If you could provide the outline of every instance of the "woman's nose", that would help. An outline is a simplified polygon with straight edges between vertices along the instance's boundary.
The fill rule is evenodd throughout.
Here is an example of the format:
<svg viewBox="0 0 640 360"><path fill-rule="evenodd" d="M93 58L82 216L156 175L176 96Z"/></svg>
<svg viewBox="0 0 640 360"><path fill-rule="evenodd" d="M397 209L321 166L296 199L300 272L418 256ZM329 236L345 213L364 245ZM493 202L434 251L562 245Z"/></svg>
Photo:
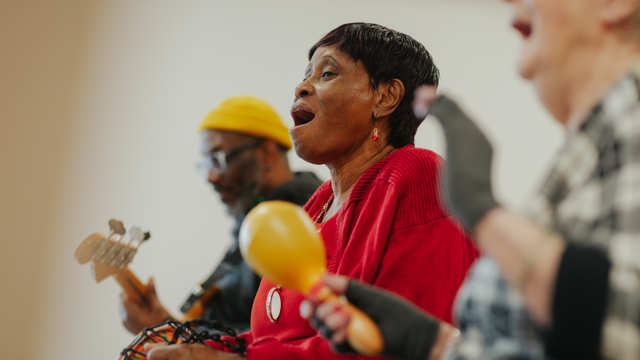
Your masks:
<svg viewBox="0 0 640 360"><path fill-rule="evenodd" d="M296 86L295 91L295 99L302 98L307 96L311 93L312 89L310 84L308 80L304 80Z"/></svg>

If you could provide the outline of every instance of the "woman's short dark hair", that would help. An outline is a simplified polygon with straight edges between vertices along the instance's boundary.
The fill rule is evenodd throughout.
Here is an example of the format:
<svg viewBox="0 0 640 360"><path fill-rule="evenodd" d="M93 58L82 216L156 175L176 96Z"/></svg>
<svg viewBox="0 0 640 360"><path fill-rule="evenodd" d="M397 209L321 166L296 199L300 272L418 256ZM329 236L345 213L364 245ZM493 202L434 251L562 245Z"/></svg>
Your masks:
<svg viewBox="0 0 640 360"><path fill-rule="evenodd" d="M377 24L365 23L348 23L340 26L330 32L321 39L309 50L309 60L318 48L324 46L336 45L340 50L348 54L355 61L361 61L370 76L372 85L375 89L380 84L397 78L404 84L405 90L404 96L396 110L391 115L389 121L390 132L389 143L396 148L409 144L413 144L416 131L422 120L415 117L411 106L416 88L422 85L430 85L437 86L439 81L439 71L435 65L431 56L424 46L410 36Z"/></svg>

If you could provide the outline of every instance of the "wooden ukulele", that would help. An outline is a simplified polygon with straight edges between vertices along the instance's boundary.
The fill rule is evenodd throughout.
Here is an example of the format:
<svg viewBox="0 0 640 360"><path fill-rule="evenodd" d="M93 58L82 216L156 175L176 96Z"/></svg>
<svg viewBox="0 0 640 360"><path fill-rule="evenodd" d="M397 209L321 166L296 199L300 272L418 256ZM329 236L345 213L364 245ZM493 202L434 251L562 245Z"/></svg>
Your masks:
<svg viewBox="0 0 640 360"><path fill-rule="evenodd" d="M99 282L112 275L125 293L130 296L139 298L144 303L148 302L146 296L148 291L147 287L128 267L142 243L150 238L150 232L143 232L140 228L135 226L131 227L127 234L123 222L111 218L109 222L110 234L106 237L99 233L94 233L85 238L75 251L75 258L81 265L91 261L94 280ZM205 289L200 286L192 295L196 298L187 309L183 308L184 315L182 321L197 319L203 316L205 306L214 296L218 290L216 286L211 286ZM128 235L128 241L125 236Z"/></svg>

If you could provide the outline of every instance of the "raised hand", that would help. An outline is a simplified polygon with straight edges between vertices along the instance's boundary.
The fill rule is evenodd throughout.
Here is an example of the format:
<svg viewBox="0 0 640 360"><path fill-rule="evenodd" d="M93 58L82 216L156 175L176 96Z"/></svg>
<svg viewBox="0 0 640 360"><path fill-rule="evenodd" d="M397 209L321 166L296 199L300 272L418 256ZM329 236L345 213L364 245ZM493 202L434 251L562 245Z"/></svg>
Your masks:
<svg viewBox="0 0 640 360"><path fill-rule="evenodd" d="M444 95L437 95L434 87L424 86L416 90L413 106L415 116L422 117L430 114L435 116L443 129L446 140L446 160L441 178L441 198L448 210L460 220L467 230L472 232L479 220L492 209L499 206L493 195L491 175L493 152L492 146L485 135L463 110L452 100Z"/></svg>

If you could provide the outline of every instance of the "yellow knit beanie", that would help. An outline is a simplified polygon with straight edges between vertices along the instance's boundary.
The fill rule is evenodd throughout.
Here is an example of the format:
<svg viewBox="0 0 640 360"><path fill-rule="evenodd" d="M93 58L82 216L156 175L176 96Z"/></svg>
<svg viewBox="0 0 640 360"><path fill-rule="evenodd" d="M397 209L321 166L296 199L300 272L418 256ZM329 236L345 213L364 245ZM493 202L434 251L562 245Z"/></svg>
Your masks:
<svg viewBox="0 0 640 360"><path fill-rule="evenodd" d="M270 105L263 101L252 96L235 96L224 100L214 109L206 115L200 126L200 130L204 130L208 129L233 131L259 137L270 139L290 149L292 145L288 129L284 124L282 120L275 110Z"/></svg>

